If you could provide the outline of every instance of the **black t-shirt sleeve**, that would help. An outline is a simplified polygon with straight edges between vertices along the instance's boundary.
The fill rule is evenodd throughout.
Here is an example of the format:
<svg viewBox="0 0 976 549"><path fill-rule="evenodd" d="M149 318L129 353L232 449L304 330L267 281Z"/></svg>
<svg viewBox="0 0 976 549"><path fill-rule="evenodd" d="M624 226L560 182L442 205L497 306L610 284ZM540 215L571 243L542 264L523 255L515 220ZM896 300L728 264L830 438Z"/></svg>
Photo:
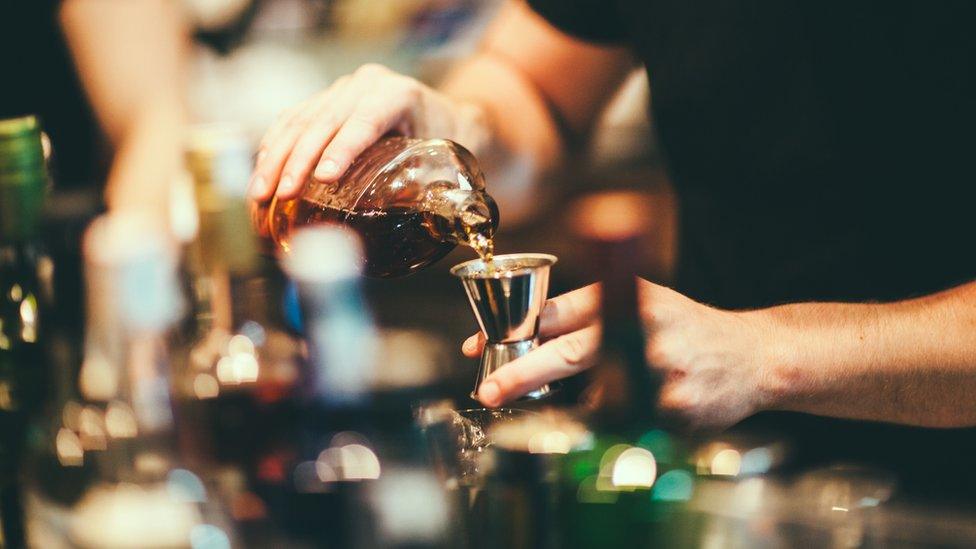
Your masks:
<svg viewBox="0 0 976 549"><path fill-rule="evenodd" d="M575 37L588 41L609 44L614 44L623 42L625 38L625 30L616 8L616 2L612 0L527 0L531 8L560 30Z"/></svg>

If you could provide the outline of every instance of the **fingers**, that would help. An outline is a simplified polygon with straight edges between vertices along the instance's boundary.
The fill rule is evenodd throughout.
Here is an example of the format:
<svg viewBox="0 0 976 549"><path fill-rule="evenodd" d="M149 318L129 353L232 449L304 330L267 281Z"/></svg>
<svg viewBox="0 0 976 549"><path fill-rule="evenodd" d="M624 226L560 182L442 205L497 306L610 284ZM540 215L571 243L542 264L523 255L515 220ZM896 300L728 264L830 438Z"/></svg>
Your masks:
<svg viewBox="0 0 976 549"><path fill-rule="evenodd" d="M335 112L330 113L327 107L305 128L293 147L282 171L282 177L276 194L282 199L290 199L297 195L302 183L306 181L326 146L335 137L340 125L340 120ZM285 185L286 181L292 184Z"/></svg>
<svg viewBox="0 0 976 549"><path fill-rule="evenodd" d="M495 407L533 390L551 381L573 375L591 366L599 346L600 328L595 325L557 337L549 341L530 353L500 368L481 384L478 397L485 406Z"/></svg>
<svg viewBox="0 0 976 549"><path fill-rule="evenodd" d="M352 75L341 78L323 93L282 115L270 128L262 142L251 185L250 196L257 201L266 201L276 194L281 199L295 198L310 175L326 183L339 179L356 157L391 129L410 127L409 112L420 104L423 86L415 80L397 74L379 65L364 65Z"/></svg>
<svg viewBox="0 0 976 549"><path fill-rule="evenodd" d="M543 309L540 321L540 338L549 339L567 333L576 331L591 325L596 321L599 311L599 286L595 284L559 296L547 301ZM462 345L462 353L466 356L474 358L479 356L485 344L484 334L479 332L466 339Z"/></svg>
<svg viewBox="0 0 976 549"><path fill-rule="evenodd" d="M547 301L543 309L540 321L540 337L545 339L581 329L595 322L599 314L599 287L596 283L556 297Z"/></svg>
<svg viewBox="0 0 976 549"><path fill-rule="evenodd" d="M291 150L307 125L312 113L308 112L309 107L303 105L300 109L285 112L265 138L266 145L259 151L259 157L250 186L250 193L253 199L260 201L267 201L274 195L276 188L284 182L279 182L282 170Z"/></svg>
<svg viewBox="0 0 976 549"><path fill-rule="evenodd" d="M481 353L486 341L484 334L480 332L473 335L466 339L462 345L462 353L466 356L472 358L477 358Z"/></svg>
<svg viewBox="0 0 976 549"><path fill-rule="evenodd" d="M325 148L315 172L316 179L326 182L334 181L343 174L361 153L385 134L401 124L403 113L408 107L411 96L397 95L383 95L367 98L360 102Z"/></svg>

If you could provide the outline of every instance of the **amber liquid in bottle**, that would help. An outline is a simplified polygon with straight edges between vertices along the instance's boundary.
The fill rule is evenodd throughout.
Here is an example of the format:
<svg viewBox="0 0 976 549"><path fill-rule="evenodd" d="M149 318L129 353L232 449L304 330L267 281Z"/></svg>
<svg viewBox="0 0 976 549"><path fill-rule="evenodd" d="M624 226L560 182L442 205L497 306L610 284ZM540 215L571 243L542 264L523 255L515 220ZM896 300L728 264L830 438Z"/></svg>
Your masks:
<svg viewBox="0 0 976 549"><path fill-rule="evenodd" d="M321 223L343 224L354 230L361 238L366 259L364 272L367 276L385 278L403 276L435 262L447 255L458 243L443 238L451 233L452 221L437 214L405 208L394 208L359 211L342 210L318 205L302 198L282 206L279 212L278 226L287 234L297 227ZM490 261L493 248L492 233L494 229L489 219L465 219L464 232L468 237L468 243L485 261Z"/></svg>

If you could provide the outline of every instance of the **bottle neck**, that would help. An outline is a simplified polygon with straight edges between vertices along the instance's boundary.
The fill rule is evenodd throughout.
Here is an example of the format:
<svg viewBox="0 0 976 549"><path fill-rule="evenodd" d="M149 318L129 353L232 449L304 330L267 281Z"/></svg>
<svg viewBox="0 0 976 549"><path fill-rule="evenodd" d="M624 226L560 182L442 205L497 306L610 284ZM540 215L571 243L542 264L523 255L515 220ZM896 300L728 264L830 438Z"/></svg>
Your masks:
<svg viewBox="0 0 976 549"><path fill-rule="evenodd" d="M492 197L483 191L440 187L435 184L427 194L423 203L423 209L436 217L432 233L441 240L464 244L469 244L476 235L489 239L493 236L498 224L498 208Z"/></svg>
<svg viewBox="0 0 976 549"><path fill-rule="evenodd" d="M0 120L0 240L27 240L35 237L38 231L40 214L48 179L47 169L39 124L36 117L28 116L16 119Z"/></svg>

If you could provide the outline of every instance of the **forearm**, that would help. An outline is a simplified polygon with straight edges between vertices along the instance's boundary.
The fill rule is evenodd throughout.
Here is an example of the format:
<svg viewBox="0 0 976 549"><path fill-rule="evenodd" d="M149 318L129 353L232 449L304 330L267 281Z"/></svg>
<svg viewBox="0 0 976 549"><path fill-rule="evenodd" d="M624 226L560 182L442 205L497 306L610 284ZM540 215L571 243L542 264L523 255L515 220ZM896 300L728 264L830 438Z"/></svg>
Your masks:
<svg viewBox="0 0 976 549"><path fill-rule="evenodd" d="M633 60L625 48L586 43L562 33L533 11L523 0L510 0L504 4L487 32L476 56L453 72L441 87L449 96L479 105L487 115L494 144L497 148L532 159L538 169L544 171L556 165L568 142L583 141L608 101L633 66Z"/></svg>
<svg viewBox="0 0 976 549"><path fill-rule="evenodd" d="M922 298L886 304L813 303L786 305L746 314L761 316L767 332L759 364L764 370L766 408L779 409L858 419L886 421L935 427L976 426L976 408L971 402L976 385L976 283L971 283Z"/></svg>
<svg viewBox="0 0 976 549"><path fill-rule="evenodd" d="M529 80L516 69L491 53L485 52L476 56L453 71L440 88L450 97L477 110L475 128L479 122L484 124L484 135L472 129L473 152L479 157L492 158L498 163L508 163L517 158L525 159L533 165L535 172L547 171L557 164L563 150L563 144L553 116L540 93ZM465 136L458 137L464 145Z"/></svg>
<svg viewBox="0 0 976 549"><path fill-rule="evenodd" d="M110 209L138 210L151 215L165 216L170 199L171 184L181 166L184 119L182 104L177 101L168 100L155 103L135 115L131 125L116 145L116 150L106 186L106 201Z"/></svg>
<svg viewBox="0 0 976 549"><path fill-rule="evenodd" d="M69 0L62 5L61 22L88 96L102 127L115 149L115 157L107 186L107 199L111 207L136 208L163 214L168 203L168 188L179 167L183 117L183 64L187 40L177 1L169 0L134 0L123 2L100 0Z"/></svg>

